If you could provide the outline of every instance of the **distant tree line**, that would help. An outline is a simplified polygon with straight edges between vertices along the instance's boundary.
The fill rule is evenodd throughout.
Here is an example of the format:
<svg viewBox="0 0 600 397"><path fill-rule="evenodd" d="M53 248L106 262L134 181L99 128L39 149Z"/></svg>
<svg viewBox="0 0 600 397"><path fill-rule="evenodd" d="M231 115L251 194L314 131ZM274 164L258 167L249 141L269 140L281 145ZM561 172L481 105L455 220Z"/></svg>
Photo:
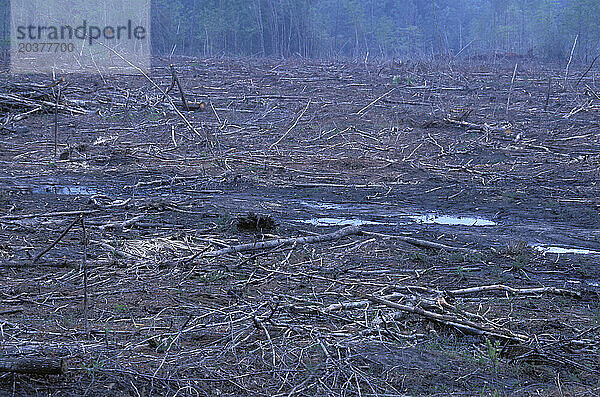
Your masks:
<svg viewBox="0 0 600 397"><path fill-rule="evenodd" d="M9 11L10 7L9 4L9 0L0 0L0 49L4 49L8 47L10 43L9 40Z"/></svg>
<svg viewBox="0 0 600 397"><path fill-rule="evenodd" d="M568 56L576 36L578 41L574 56L580 59L596 55L600 42L600 1L596 0L155 0L153 33L155 52L212 56L220 54L259 55L282 57L297 55L308 57L389 57L426 56L434 54L470 54L497 51L524 54L530 53L549 58L558 58Z"/></svg>
<svg viewBox="0 0 600 397"><path fill-rule="evenodd" d="M153 49L156 54L174 54L198 56L245 55L280 57L300 56L318 58L338 57L367 58L397 58L439 55L467 55L496 52L535 55L552 59L568 57L576 39L574 58L585 60L598 54L600 41L600 0L152 0L152 31ZM0 0L0 17L5 19L0 31L0 38L5 46L8 41L6 23L9 0Z"/></svg>

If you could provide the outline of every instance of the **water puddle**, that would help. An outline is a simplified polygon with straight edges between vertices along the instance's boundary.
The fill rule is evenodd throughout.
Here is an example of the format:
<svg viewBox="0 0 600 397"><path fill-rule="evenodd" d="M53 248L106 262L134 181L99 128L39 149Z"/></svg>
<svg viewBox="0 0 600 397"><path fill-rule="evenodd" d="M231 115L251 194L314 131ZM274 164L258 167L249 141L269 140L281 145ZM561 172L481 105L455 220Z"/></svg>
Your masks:
<svg viewBox="0 0 600 397"><path fill-rule="evenodd" d="M299 202L304 206L312 209L323 210L337 210L348 209L348 205L332 203L325 203L327 202L321 203L312 202L304 201Z"/></svg>
<svg viewBox="0 0 600 397"><path fill-rule="evenodd" d="M77 196L90 196L98 193L95 190L85 186L69 185L44 185L32 188L32 194L52 194L56 195Z"/></svg>
<svg viewBox="0 0 600 397"><path fill-rule="evenodd" d="M360 219L354 219L332 218L315 218L308 220L302 220L298 222L300 222L322 227L333 226L357 226L380 225L393 225L393 223L387 223L371 221L368 221Z"/></svg>
<svg viewBox="0 0 600 397"><path fill-rule="evenodd" d="M453 226L496 226L497 223L483 218L469 217L440 215L430 214L423 215L415 215L407 217L417 223L430 224L435 224Z"/></svg>
<svg viewBox="0 0 600 397"><path fill-rule="evenodd" d="M541 245L537 245L533 248L545 255L546 254L565 254L588 255L600 255L600 251L596 251L587 249L579 248L565 247L555 246Z"/></svg>
<svg viewBox="0 0 600 397"><path fill-rule="evenodd" d="M451 226L465 226L474 227L497 226L496 222L480 217L427 213L423 213L399 208L391 203L345 204L323 202L301 201L300 204L310 209L318 211L322 218L314 218L309 221L303 221L303 222L321 226L358 225L394 225L414 223L427 224L433 224ZM339 217L339 215L349 215L371 218L382 218L387 221L394 220L393 223L376 222L366 221L359 219L349 219L345 217Z"/></svg>

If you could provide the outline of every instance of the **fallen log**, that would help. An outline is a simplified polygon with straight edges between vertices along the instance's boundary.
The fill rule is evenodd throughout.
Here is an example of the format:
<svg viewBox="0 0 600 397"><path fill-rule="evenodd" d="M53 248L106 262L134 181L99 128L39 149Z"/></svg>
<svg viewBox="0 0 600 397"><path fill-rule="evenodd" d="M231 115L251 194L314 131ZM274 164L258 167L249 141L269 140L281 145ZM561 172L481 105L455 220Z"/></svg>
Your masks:
<svg viewBox="0 0 600 397"><path fill-rule="evenodd" d="M378 236L391 239L394 239L405 242L414 246L427 248L457 252L475 253L477 251L467 248L449 246L444 244L428 241L406 236L390 235L372 232L365 232L365 234L370 235Z"/></svg>
<svg viewBox="0 0 600 397"><path fill-rule="evenodd" d="M12 215L8 215L0 217L0 220L19 220L35 218L42 217L61 217L65 216L86 215L91 215L100 212L99 210L85 210L81 211L77 211L55 212L42 213L34 214Z"/></svg>
<svg viewBox="0 0 600 397"><path fill-rule="evenodd" d="M105 231L115 229L124 229L134 225L136 223L144 218L144 215L139 215L141 216L136 216L128 220L120 222L117 221L105 224L99 226L100 231Z"/></svg>
<svg viewBox="0 0 600 397"><path fill-rule="evenodd" d="M505 133L507 129L502 127L492 126L486 123L482 124L482 125L469 122L460 120L456 120L449 118L445 118L444 121L448 123L458 125L467 128L471 130L481 131L487 133Z"/></svg>
<svg viewBox="0 0 600 397"><path fill-rule="evenodd" d="M6 372L35 375L61 375L66 373L67 369L67 362L63 359L39 357L17 357L19 358L2 357L0 360L0 372Z"/></svg>
<svg viewBox="0 0 600 397"><path fill-rule="evenodd" d="M350 235L358 235L362 233L360 229L356 226L349 226L332 233L320 235L294 238L278 239L239 245L229 247L215 251L203 253L200 253L191 258L190 261L200 256L203 257L216 257L234 253L269 249L282 246L288 246L294 244L311 244L329 241L337 240Z"/></svg>
<svg viewBox="0 0 600 397"><path fill-rule="evenodd" d="M566 295L578 298L581 298L581 292L553 287L522 288L515 288L504 285L487 285L485 286L475 287L446 291L446 293L452 296L459 296L491 291L499 291L511 293L517 295L526 295L547 294Z"/></svg>
<svg viewBox="0 0 600 397"><path fill-rule="evenodd" d="M56 105L54 101L45 100L28 98L15 94L8 94L0 93L0 105L6 108L26 109L37 108L41 107L47 110L53 110L56 108L63 112L68 112L73 114L84 115L91 112L72 106L61 104Z"/></svg>

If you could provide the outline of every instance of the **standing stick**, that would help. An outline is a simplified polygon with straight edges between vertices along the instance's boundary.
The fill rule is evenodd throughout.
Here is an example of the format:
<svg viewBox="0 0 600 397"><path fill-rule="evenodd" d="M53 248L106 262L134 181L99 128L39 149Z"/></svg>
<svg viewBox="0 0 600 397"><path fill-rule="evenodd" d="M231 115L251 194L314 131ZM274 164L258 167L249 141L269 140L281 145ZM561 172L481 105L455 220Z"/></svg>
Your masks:
<svg viewBox="0 0 600 397"><path fill-rule="evenodd" d="M61 94L61 89L59 86L58 91L58 92L55 103L54 124L54 156L56 160L58 148L57 138L58 134L58 107Z"/></svg>
<svg viewBox="0 0 600 397"><path fill-rule="evenodd" d="M546 101L545 103L544 110L545 111L547 110L549 103L550 96L551 94L551 90L552 76L549 76L548 79L548 85Z"/></svg>
<svg viewBox="0 0 600 397"><path fill-rule="evenodd" d="M147 73L143 71L140 67L134 64L124 57L119 53L113 49L107 46L100 42L97 43L112 52L121 59L142 74L161 94L166 97L169 102L173 107L175 111L178 115L184 122L190 131L201 138L201 135L185 116L177 107L171 98L171 97L166 94L164 90L157 85L148 75Z"/></svg>
<svg viewBox="0 0 600 397"><path fill-rule="evenodd" d="M172 88L174 84L176 84L180 92L180 94L185 111L189 111L189 109L185 96L183 89L177 77L175 68L173 64L171 64L170 67L171 72L173 81L171 87Z"/></svg>
<svg viewBox="0 0 600 397"><path fill-rule="evenodd" d="M81 216L82 236L84 248L83 253L83 271L84 293L84 316L85 334L89 337L90 333L89 324L88 301L88 289L87 254L87 238L84 218L85 217Z"/></svg>
<svg viewBox="0 0 600 397"><path fill-rule="evenodd" d="M566 65L565 76L565 87L567 86L568 82L568 77L570 65L571 64L574 52L578 39L578 35L576 35L570 54L570 55L567 66Z"/></svg>
<svg viewBox="0 0 600 397"><path fill-rule="evenodd" d="M515 66L513 73L509 90L508 99L507 98L506 114L508 115L509 108L510 104L511 95L512 95L514 81L516 76L518 65L518 63L516 63Z"/></svg>

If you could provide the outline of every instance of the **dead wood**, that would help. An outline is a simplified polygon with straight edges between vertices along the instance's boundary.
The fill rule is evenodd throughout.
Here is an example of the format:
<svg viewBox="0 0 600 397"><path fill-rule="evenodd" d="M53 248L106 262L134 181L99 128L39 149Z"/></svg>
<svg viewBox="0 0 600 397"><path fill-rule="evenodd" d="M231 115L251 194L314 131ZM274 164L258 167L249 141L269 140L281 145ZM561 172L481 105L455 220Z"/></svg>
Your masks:
<svg viewBox="0 0 600 397"><path fill-rule="evenodd" d="M314 236L279 239L238 245L211 252L200 254L201 257L217 257L229 254L236 253L269 249L282 246L305 244L312 244L329 241L337 240L350 235L358 235L362 233L358 227L354 226L349 226L332 233ZM196 259L193 256L190 260Z"/></svg>
<svg viewBox="0 0 600 397"><path fill-rule="evenodd" d="M482 124L478 124L465 121L456 120L451 118L445 118L444 121L448 123L457 125L468 128L468 129L488 133L492 132L495 133L502 133L506 131L506 128L492 126L486 123Z"/></svg>
<svg viewBox="0 0 600 397"><path fill-rule="evenodd" d="M353 65L263 64L213 59L200 68L185 61L176 68L190 111L201 97L210 113L184 112L179 92L169 91L174 104L200 132L220 141L210 154L154 86L139 77L117 76L108 83L75 77L59 101L59 155L67 143L88 146L65 163L52 159L52 123L56 98L49 89L11 82L7 92L31 103L0 104L0 125L9 122L0 137L5 171L0 180L0 265L6 275L0 301L1 355L11 357L67 357L87 368L61 385L18 385L45 380L2 374L6 387L16 378L16 393L45 388L79 394L140 392L198 394L217 390L230 395L283 394L326 394L330 390L350 395L427 394L430 385L413 386L428 379L447 387L447 394L473 394L474 379L491 381L508 394L516 376L525 385L553 386L551 376L538 382L538 367L583 380L568 368L598 369L597 256L543 255L523 245L509 255L500 249L509 238L548 244L580 240L592 242L597 204L598 134L594 130L599 101L591 71L582 79L580 92L555 90L565 68L540 70L520 62L509 105L510 121L527 136L516 145L504 115L514 62L502 69L469 70L457 64L448 72L416 65L410 71L423 85L399 88L357 115L356 111L388 90L390 75L374 76ZM302 223L324 218L364 221L367 236L302 246L302 238L336 231ZM451 216L473 211L496 215L499 226L421 224L405 217L432 209ZM277 214L282 237L257 238L236 228L235 218L251 211ZM53 241L74 218L87 213L84 247L73 229L32 267L31 259ZM47 184L93 186L94 194L64 195L37 189ZM167 61L149 76L166 90L172 82ZM535 362L531 372L513 372L512 360ZM260 233L270 223L251 216L246 226ZM398 380L414 367L424 370L400 389ZM63 106L95 110L99 113L74 117ZM447 380L439 382L440 365L452 361ZM393 307L365 298L363 292L400 306ZM177 267L197 252L197 263ZM597 376L585 376L584 385L597 384ZM415 254L404 243L429 249ZM268 147L296 123L272 151ZM415 357L402 353L408 340ZM570 80L573 84L588 65L583 65ZM185 86L198 77L203 83Z"/></svg>
<svg viewBox="0 0 600 397"><path fill-rule="evenodd" d="M97 213L101 211L95 210L85 210L83 211L73 211L55 212L51 212L35 214L12 215L8 215L0 217L0 219L5 220L18 220L36 218L55 217L59 217L77 215L89 215Z"/></svg>
<svg viewBox="0 0 600 397"><path fill-rule="evenodd" d="M36 357L21 357L17 358L5 357L0 357L0 372L8 372L35 375L64 375L67 371L67 362L63 359Z"/></svg>
<svg viewBox="0 0 600 397"><path fill-rule="evenodd" d="M83 215L81 215L75 219L59 236L59 237L46 248L42 251L33 259L33 263L36 263L41 257L52 249L63 238L65 237L65 236L73 226L83 218Z"/></svg>
<svg viewBox="0 0 600 397"><path fill-rule="evenodd" d="M183 107L186 111L190 110L186 99L184 91L180 83L176 73L175 66L171 63L170 68L170 69L172 77L172 83L170 87L166 92L167 95L171 89L176 85L178 87L180 94L183 106Z"/></svg>
<svg viewBox="0 0 600 397"><path fill-rule="evenodd" d="M577 87L588 73L592 68L597 60L600 56L600 54L593 59L590 65L586 70L581 76L576 83L574 88L578 88Z"/></svg>
<svg viewBox="0 0 600 397"><path fill-rule="evenodd" d="M357 115L361 115L367 110L380 101L388 96L398 88L399 87L394 87L394 88L390 90L374 100L357 112Z"/></svg>
<svg viewBox="0 0 600 397"><path fill-rule="evenodd" d="M139 215L141 216L136 216L128 220L123 221L119 222L119 221L109 223L102 225L101 224L98 228L103 231L114 229L122 229L127 228L132 226L144 218L144 215Z"/></svg>
<svg viewBox="0 0 600 397"><path fill-rule="evenodd" d="M172 77L172 81L170 86L165 92L166 95L173 89L175 85L177 86L180 94L182 105L184 110L188 111L195 110L200 111L204 111L207 105L205 101L199 102L191 102L187 100L185 93L177 75L174 64L170 64L170 69Z"/></svg>
<svg viewBox="0 0 600 397"><path fill-rule="evenodd" d="M202 136L201 135L185 116L177 107L171 98L166 94L164 90L159 87L150 76L139 67L132 63L115 50L100 43L100 44L113 53L118 57L124 61L129 65L137 70L158 90L166 97L173 108L178 115L184 122L191 132L198 136Z"/></svg>
<svg viewBox="0 0 600 397"><path fill-rule="evenodd" d="M87 110L63 104L56 104L56 102L45 100L41 100L24 97L15 93L7 94L0 93L0 105L4 107L20 109L36 109L41 108L48 111L54 111L55 107L59 111L75 114L82 115L89 113Z"/></svg>
<svg viewBox="0 0 600 397"><path fill-rule="evenodd" d="M460 318L448 315L431 312L416 306L403 305L370 295L366 295L365 298L375 303L381 304L407 313L413 313L437 322L477 335L486 335L498 338L510 340L518 342L525 342L529 340L529 336L512 332L506 329L496 329L481 325L469 320L460 319Z"/></svg>
<svg viewBox="0 0 600 397"><path fill-rule="evenodd" d="M514 288L504 285L489 285L485 286L476 287L454 290L446 291L447 294L453 296L460 296L490 291L503 291L518 295L554 294L559 295L566 295L581 298L581 293L576 291L551 287L527 288Z"/></svg>
<svg viewBox="0 0 600 397"><path fill-rule="evenodd" d="M510 106L510 102L513 90L515 78L517 73L518 63L514 65L515 66L512 77L509 90L507 102L506 107L506 114L508 114Z"/></svg>
<svg viewBox="0 0 600 397"><path fill-rule="evenodd" d="M288 129L277 141L270 145L269 149L271 149L279 144L282 140L286 138L291 131L297 126L300 120L304 115L308 109L311 103L311 100L309 100L306 106L299 115L296 119L295 121Z"/></svg>
<svg viewBox="0 0 600 397"><path fill-rule="evenodd" d="M548 83L547 94L545 103L544 107L544 111L546 111L548 107L551 93L552 83L552 76L549 76L548 79Z"/></svg>
<svg viewBox="0 0 600 397"><path fill-rule="evenodd" d="M476 251L466 248L449 246L444 244L434 242L415 238L414 237L402 236L388 235L379 233L369 232L363 232L367 235L381 236L382 237L402 241L412 245L420 247L433 249L444 250L452 252L476 252Z"/></svg>
<svg viewBox="0 0 600 397"><path fill-rule="evenodd" d="M113 254L113 255L118 256L124 258L137 259L141 259L137 256L116 248L106 243L98 241L90 241L90 243L99 245L100 246L104 248ZM142 259L147 259L149 258L140 258Z"/></svg>

